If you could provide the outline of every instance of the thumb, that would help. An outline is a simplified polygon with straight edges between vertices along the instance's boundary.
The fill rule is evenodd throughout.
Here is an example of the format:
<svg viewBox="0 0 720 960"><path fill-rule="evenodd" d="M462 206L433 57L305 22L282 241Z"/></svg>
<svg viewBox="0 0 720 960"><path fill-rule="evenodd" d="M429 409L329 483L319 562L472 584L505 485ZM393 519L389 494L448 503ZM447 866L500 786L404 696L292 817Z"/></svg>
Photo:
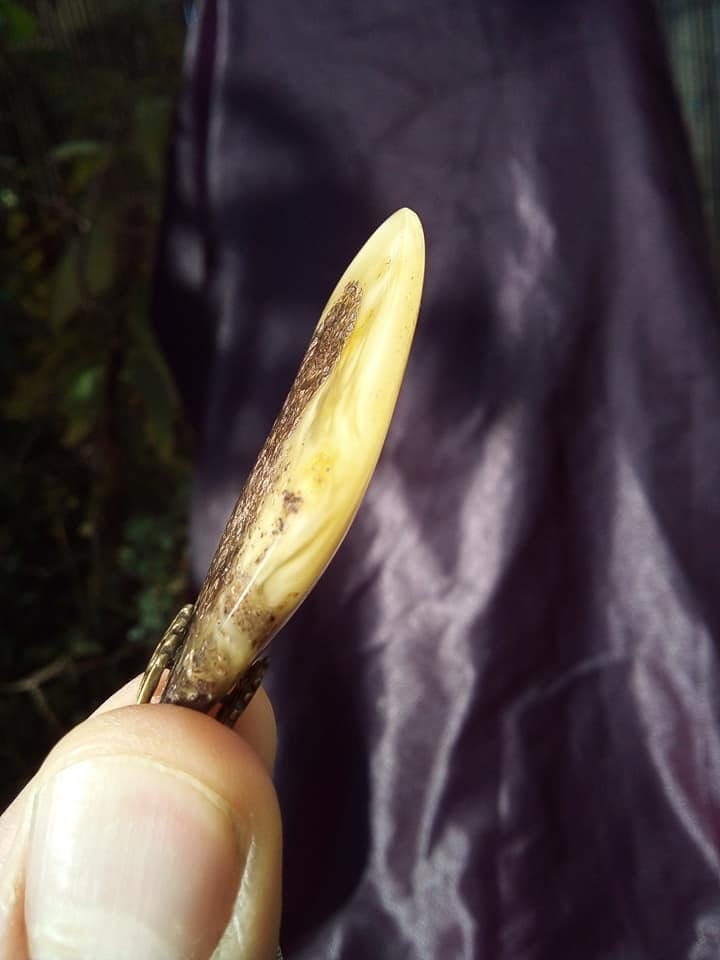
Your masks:
<svg viewBox="0 0 720 960"><path fill-rule="evenodd" d="M0 958L119 960L130 957L140 960L258 960L275 957L279 923L281 832L276 796L263 762L241 737L205 716L179 707L128 706L93 716L58 743L27 791L21 821L0 887Z"/></svg>

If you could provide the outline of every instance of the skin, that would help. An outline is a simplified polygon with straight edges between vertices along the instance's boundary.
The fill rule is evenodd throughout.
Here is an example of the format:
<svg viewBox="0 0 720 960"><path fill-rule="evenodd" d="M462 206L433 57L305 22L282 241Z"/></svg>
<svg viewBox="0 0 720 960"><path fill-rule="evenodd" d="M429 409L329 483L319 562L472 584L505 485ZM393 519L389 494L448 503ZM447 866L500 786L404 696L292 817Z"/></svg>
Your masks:
<svg viewBox="0 0 720 960"><path fill-rule="evenodd" d="M272 706L261 688L232 730L203 714L170 705L134 705L140 680L136 678L116 693L89 718L65 736L49 754L43 766L0 818L0 877L22 879L25 867L25 844L22 827L36 791L54 773L80 759L92 756L112 757L135 753L186 772L221 796L243 818L253 818L259 843L267 854L262 875L254 886L257 902L251 905L261 956L274 957L279 927L281 826L276 797L270 776L276 749L276 729ZM8 913L0 914L0 959L28 960L22 896ZM220 918L208 917L208 923L220 922Z"/></svg>

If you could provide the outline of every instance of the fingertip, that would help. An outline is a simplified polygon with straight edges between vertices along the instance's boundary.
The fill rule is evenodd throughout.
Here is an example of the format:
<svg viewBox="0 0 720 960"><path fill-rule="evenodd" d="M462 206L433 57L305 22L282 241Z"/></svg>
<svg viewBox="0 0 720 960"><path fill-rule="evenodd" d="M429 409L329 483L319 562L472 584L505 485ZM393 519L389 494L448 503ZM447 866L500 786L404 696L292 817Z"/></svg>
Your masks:
<svg viewBox="0 0 720 960"><path fill-rule="evenodd" d="M34 781L33 823L26 846L25 919L31 945L45 956L57 941L79 944L78 956L89 956L111 928L113 941L138 946L133 955L145 955L150 947L183 956L186 943L216 944L224 926L222 957L270 957L278 936L281 850L281 826L276 796L262 757L245 739L207 716L175 706L130 705L102 711L71 732L52 751ZM257 709L259 723L267 724L266 707Z"/></svg>
<svg viewBox="0 0 720 960"><path fill-rule="evenodd" d="M241 737L255 750L268 772L272 774L277 748L277 726L274 711L270 700L264 688L260 687L253 698L231 729ZM126 684L103 703L91 716L95 717L121 707L136 704L140 680L139 675ZM154 710L156 705L151 705Z"/></svg>
<svg viewBox="0 0 720 960"><path fill-rule="evenodd" d="M52 913L61 896L46 893L47 878L38 884L37 877L54 876L53 849L67 852L69 837L66 827L79 798L85 798L77 824L99 824L95 842L88 827L70 831L70 835L85 842L87 849L77 855L86 866L92 852L105 848L116 879L121 862L130 875L136 864L131 851L148 852L155 834L152 827L140 847L127 810L157 809L154 821L171 831L174 809L181 824L174 841L168 834L166 848L188 852L198 849L185 827L190 822L204 831L203 855L197 863L225 889L232 887L233 863L221 862L228 843L220 827L191 802L197 791L183 789L193 781L226 804L254 854L239 865L243 875L234 901L213 897L206 908L201 901L202 887L192 897L202 908L199 930L211 930L210 915L230 909L231 918L215 957L229 958L274 956L273 946L277 941L280 908L281 826L277 799L270 778L276 747L276 723L268 695L260 689L232 731L206 715L171 705L139 705L135 703L139 681L136 677L107 701L86 721L59 741L37 774L0 821L0 841L4 836L0 890L0 960L24 960L29 956L26 935L27 917L32 918L34 943L44 949L43 935L64 934L72 912ZM119 801L123 814L99 816L98 797L103 793L108 810ZM125 845L101 824L129 825ZM91 936L91 927L79 920L72 935ZM91 875L108 874L99 861ZM61 838L54 848L52 839L61 825ZM132 890L131 879L117 889ZM219 839L212 854L212 838ZM102 887L92 880L92 890Z"/></svg>
<svg viewBox="0 0 720 960"><path fill-rule="evenodd" d="M251 745L258 755L268 772L272 775L277 749L277 725L274 710L270 700L264 688L260 687L247 707L235 723L233 730Z"/></svg>

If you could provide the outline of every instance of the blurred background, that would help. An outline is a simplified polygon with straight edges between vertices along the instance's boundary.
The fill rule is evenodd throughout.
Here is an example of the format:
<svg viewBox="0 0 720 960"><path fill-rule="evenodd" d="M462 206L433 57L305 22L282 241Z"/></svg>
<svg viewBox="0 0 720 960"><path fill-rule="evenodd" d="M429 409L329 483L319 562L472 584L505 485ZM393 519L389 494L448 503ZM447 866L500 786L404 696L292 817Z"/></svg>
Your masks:
<svg viewBox="0 0 720 960"><path fill-rule="evenodd" d="M164 168L190 8L171 0L63 0L22 4L0 0L0 503L0 801L4 805L27 778L55 739L143 666L149 651L188 591L185 540L191 439L183 422L174 388L152 334L149 307L155 245L162 209Z"/></svg>
<svg viewBox="0 0 720 960"><path fill-rule="evenodd" d="M190 595L186 542L193 439L153 333L151 307L154 253L162 218L163 185L186 34L193 17L193 5L173 0L61 0L41 2L0 1L0 726L0 804L6 805L58 737L142 666L173 613ZM720 1L657 3L703 193L709 242L717 259L720 250L718 181Z"/></svg>

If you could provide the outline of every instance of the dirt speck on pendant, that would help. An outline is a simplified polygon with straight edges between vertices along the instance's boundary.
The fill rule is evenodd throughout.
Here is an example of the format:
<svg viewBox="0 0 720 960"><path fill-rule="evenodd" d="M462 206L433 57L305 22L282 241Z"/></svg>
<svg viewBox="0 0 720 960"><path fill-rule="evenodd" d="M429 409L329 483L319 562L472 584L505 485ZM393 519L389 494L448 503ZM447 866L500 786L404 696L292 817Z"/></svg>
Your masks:
<svg viewBox="0 0 720 960"><path fill-rule="evenodd" d="M301 494L287 490L283 490L283 507L287 513L297 513L303 502L303 498Z"/></svg>

